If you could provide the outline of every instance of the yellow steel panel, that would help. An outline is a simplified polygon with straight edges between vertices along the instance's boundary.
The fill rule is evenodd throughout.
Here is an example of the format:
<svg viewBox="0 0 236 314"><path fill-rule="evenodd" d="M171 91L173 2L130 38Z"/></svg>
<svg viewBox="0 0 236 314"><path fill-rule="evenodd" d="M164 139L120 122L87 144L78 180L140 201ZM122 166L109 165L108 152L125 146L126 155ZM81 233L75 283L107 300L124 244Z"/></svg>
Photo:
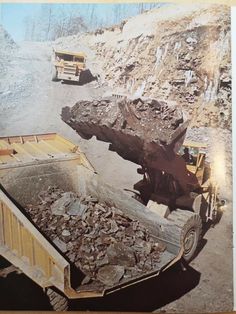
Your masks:
<svg viewBox="0 0 236 314"><path fill-rule="evenodd" d="M25 145L27 144L30 145L30 146L36 154L38 154L47 158L49 158L49 156L47 152L44 151L46 150L40 147L42 146L38 145L41 143L37 142L38 143L32 142L27 142Z"/></svg>
<svg viewBox="0 0 236 314"><path fill-rule="evenodd" d="M24 228L21 222L18 219L17 231L18 229L18 241L19 239L18 254L19 256L23 255L23 247L22 232L23 228Z"/></svg>
<svg viewBox="0 0 236 314"><path fill-rule="evenodd" d="M15 147L17 147L17 151L18 150L23 153L27 155L33 157L31 158L37 157L38 154L37 153L28 143L23 143L25 144L15 144Z"/></svg>
<svg viewBox="0 0 236 314"><path fill-rule="evenodd" d="M5 146L6 144L10 145L14 143L24 143L25 141L29 141L36 142L42 139L46 140L51 139L52 139L55 137L56 133L47 133L45 134L28 135L18 136L4 137L0 137L0 143L3 143Z"/></svg>
<svg viewBox="0 0 236 314"><path fill-rule="evenodd" d="M208 146L204 143L198 142L187 140L185 142L184 140L183 146L197 148L205 148Z"/></svg>
<svg viewBox="0 0 236 314"><path fill-rule="evenodd" d="M41 153L39 154L35 148L31 145L33 143L31 142L27 142L29 141L25 142L22 146L21 144L21 149L22 149L29 154L35 157L38 157Z"/></svg>
<svg viewBox="0 0 236 314"><path fill-rule="evenodd" d="M72 149L73 149L75 145L71 142L63 137L57 134L56 133L55 140L58 142L60 142L64 144L68 147Z"/></svg>
<svg viewBox="0 0 236 314"><path fill-rule="evenodd" d="M56 148L56 150L61 153L68 154L72 152L72 147L73 147L75 146L70 147L64 143L63 142L55 141L52 143L50 141L51 146L52 144L55 150Z"/></svg>
<svg viewBox="0 0 236 314"><path fill-rule="evenodd" d="M4 167L14 165L28 163L37 162L40 160L45 161L49 161L54 159L51 158L61 158L70 157L74 158L79 156L80 151L77 145L75 145L68 140L55 133L51 133L49 134L29 135L0 138L0 143L5 150L5 148L9 149L9 152L16 152L11 154L9 153L6 155L0 156L0 166L2 165Z"/></svg>
<svg viewBox="0 0 236 314"><path fill-rule="evenodd" d="M39 243L34 238L35 254L35 263L44 271L45 275L49 275L46 267L44 266L48 263L47 262L48 255Z"/></svg>
<svg viewBox="0 0 236 314"><path fill-rule="evenodd" d="M4 232L4 228L3 213L3 202L0 201L0 245L4 245L5 241Z"/></svg>
<svg viewBox="0 0 236 314"><path fill-rule="evenodd" d="M47 251L43 248L37 240L38 239L33 239L33 243L35 255L35 264L39 266L44 272L44 273L49 279L52 275L51 258Z"/></svg>
<svg viewBox="0 0 236 314"><path fill-rule="evenodd" d="M54 150L43 141L41 140L37 143L37 147L45 154L49 157L52 156L52 157L56 156L57 153L58 152Z"/></svg>
<svg viewBox="0 0 236 314"><path fill-rule="evenodd" d="M52 260L49 255L47 255L47 259L45 267L46 271L46 275L50 278L52 275Z"/></svg>
<svg viewBox="0 0 236 314"><path fill-rule="evenodd" d="M46 256L45 261L45 263L44 268L46 272L46 274L48 278L52 277L52 273L51 260L50 256L45 252L45 258Z"/></svg>
<svg viewBox="0 0 236 314"><path fill-rule="evenodd" d="M18 267L28 276L41 286L46 287L54 284L59 290L64 291L65 276L67 276L66 280L69 284L70 278L69 273L66 275L65 270L69 265L62 255L55 250L55 249L33 225L2 191L0 191L0 232L1 237L0 246L0 251L3 256L13 264ZM16 233L13 235L10 233L12 232ZM55 268L58 271L55 273ZM8 245L8 251L6 249Z"/></svg>
<svg viewBox="0 0 236 314"><path fill-rule="evenodd" d="M47 142L43 140L40 140L38 143L38 144L43 151L48 154L55 155L57 153L59 153L54 149L53 148L53 147L48 144L48 140Z"/></svg>
<svg viewBox="0 0 236 314"><path fill-rule="evenodd" d="M16 217L13 215L11 215L11 222L12 238L12 249L17 251L18 253L19 244L18 227L18 223Z"/></svg>
<svg viewBox="0 0 236 314"><path fill-rule="evenodd" d="M17 157L13 154L8 154L10 155L6 155L0 156L0 161L1 161L0 163L4 164L8 164L16 161L17 159Z"/></svg>
<svg viewBox="0 0 236 314"><path fill-rule="evenodd" d="M49 151L52 151L57 154L59 153L60 154L65 153L59 149L55 146L55 141L51 140L46 141L44 140L40 141L46 146L48 147Z"/></svg>
<svg viewBox="0 0 236 314"><path fill-rule="evenodd" d="M35 142L35 140L37 140L34 135L28 135L20 137L22 138L22 142L24 143L28 141Z"/></svg>
<svg viewBox="0 0 236 314"><path fill-rule="evenodd" d="M22 143L22 138L19 136L15 136L13 137L9 137L7 138L9 143L9 144L16 143Z"/></svg>
<svg viewBox="0 0 236 314"><path fill-rule="evenodd" d="M188 165L186 166L188 171L190 171L190 172L195 174L197 169L196 166L192 165Z"/></svg>
<svg viewBox="0 0 236 314"><path fill-rule="evenodd" d="M12 145L13 146L17 153L23 154L20 156L24 155L22 156L26 157L31 160L35 160L35 157L33 156L28 152L27 151L27 150L23 148L21 144L17 143L13 143Z"/></svg>
<svg viewBox="0 0 236 314"><path fill-rule="evenodd" d="M55 53L61 54L65 54L70 55L81 57L86 57L86 54L82 52L73 52L61 50L55 50Z"/></svg>
<svg viewBox="0 0 236 314"><path fill-rule="evenodd" d="M38 141L44 140L48 141L46 140L54 140L56 135L56 133L50 133L46 134L37 134L36 136Z"/></svg>
<svg viewBox="0 0 236 314"><path fill-rule="evenodd" d="M4 140L0 140L0 149L4 149L9 147L10 145Z"/></svg>
<svg viewBox="0 0 236 314"><path fill-rule="evenodd" d="M3 219L4 227L5 239L5 243L10 249L12 246L12 238L11 221L11 213L8 208L4 205L3 206Z"/></svg>
<svg viewBox="0 0 236 314"><path fill-rule="evenodd" d="M32 238L30 234L26 228L23 228L22 231L22 242L23 252L23 256L28 258L30 265L33 265L33 259L32 242Z"/></svg>

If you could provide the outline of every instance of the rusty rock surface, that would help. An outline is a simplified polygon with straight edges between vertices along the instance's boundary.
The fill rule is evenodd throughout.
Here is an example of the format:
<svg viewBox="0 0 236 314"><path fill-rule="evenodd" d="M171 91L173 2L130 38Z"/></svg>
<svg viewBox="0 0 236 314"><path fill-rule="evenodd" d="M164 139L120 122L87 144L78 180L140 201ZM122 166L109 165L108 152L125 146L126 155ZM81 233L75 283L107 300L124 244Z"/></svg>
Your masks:
<svg viewBox="0 0 236 314"><path fill-rule="evenodd" d="M124 267L123 266L115 265L108 265L99 269L97 274L98 280L107 286L111 286L116 283L118 283L123 276L125 271Z"/></svg>
<svg viewBox="0 0 236 314"><path fill-rule="evenodd" d="M72 108L66 107L62 109L62 120L72 127L81 136L88 139L95 135L98 140L104 141L110 143L109 149L118 153L121 157L151 170L153 169L166 172L170 174L177 180L184 191L188 191L190 185L197 184L196 178L187 170L185 162L177 153L184 140L189 121L184 117L180 108L173 103L168 103L154 99L141 97L132 99L125 96L118 98L114 96L110 96L98 100L77 102Z"/></svg>
<svg viewBox="0 0 236 314"><path fill-rule="evenodd" d="M136 262L135 254L133 249L132 248L127 246L122 243L115 243L113 244L112 244L108 247L107 252L108 260L110 264L116 264L118 263L120 265L130 267L135 266Z"/></svg>
<svg viewBox="0 0 236 314"><path fill-rule="evenodd" d="M187 126L184 120L181 109L175 103L168 103L148 98L137 98L133 99L125 97L119 98L112 96L90 101L79 101L72 108L66 107L62 109L62 120L78 132L78 134L87 139L91 138L94 135L100 140L111 143L110 149L115 151L124 158L139 164L141 159L147 159L146 152L151 151L159 152L160 156L168 151L169 157L173 155L176 143L180 142L185 134Z"/></svg>

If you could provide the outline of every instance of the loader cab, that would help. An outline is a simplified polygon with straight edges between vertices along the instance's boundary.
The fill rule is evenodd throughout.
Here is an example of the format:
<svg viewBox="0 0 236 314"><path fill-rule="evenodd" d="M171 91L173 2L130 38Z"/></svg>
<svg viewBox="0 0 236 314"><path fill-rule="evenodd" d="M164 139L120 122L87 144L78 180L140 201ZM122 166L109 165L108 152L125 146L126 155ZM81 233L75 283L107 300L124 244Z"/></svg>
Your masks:
<svg viewBox="0 0 236 314"><path fill-rule="evenodd" d="M179 153L185 160L187 169L193 174L197 177L199 184L202 185L204 180L204 175L206 163L205 165L206 151L207 146L205 144L197 142L190 141L186 141L181 148L179 152ZM186 154L187 156L189 153L189 159L185 158Z"/></svg>

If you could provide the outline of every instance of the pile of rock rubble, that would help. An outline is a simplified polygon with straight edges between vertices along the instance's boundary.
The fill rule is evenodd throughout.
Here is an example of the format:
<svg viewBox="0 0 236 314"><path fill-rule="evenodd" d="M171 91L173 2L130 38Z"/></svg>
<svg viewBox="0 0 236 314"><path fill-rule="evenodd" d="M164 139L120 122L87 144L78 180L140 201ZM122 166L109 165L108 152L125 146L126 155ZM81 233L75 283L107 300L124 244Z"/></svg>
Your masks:
<svg viewBox="0 0 236 314"><path fill-rule="evenodd" d="M95 135L99 140L111 143L109 149L116 152L123 158L131 161L140 165L140 160L145 160L147 165L149 161L149 152L154 152L159 156L163 156L163 151L162 147L165 146L164 160L166 159L167 149L171 150L170 154L173 155L171 145L176 139L176 131L183 134L187 127L187 119L183 116L182 111L174 102L169 102L159 101L155 99L139 97L135 98L110 96L91 101L80 100L71 108L65 106L62 110L62 120L74 129L82 137L88 139Z"/></svg>
<svg viewBox="0 0 236 314"><path fill-rule="evenodd" d="M123 214L118 208L112 207L99 201L95 196L79 197L75 194L71 192L66 192L56 187L49 187L48 189L39 194L40 201L35 205L29 204L26 209L31 218L39 228L73 264L81 270L85 275L82 285L96 283L103 287L110 287L121 282L141 275L158 267L160 256L166 249L164 245L156 241L139 221L131 219Z"/></svg>

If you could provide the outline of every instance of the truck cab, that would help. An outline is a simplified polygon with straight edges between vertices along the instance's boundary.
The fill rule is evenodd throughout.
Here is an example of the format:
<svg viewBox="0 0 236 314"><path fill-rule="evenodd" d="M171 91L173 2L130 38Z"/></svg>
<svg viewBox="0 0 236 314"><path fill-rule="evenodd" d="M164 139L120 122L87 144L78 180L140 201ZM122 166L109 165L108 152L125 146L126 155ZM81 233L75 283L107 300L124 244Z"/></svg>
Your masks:
<svg viewBox="0 0 236 314"><path fill-rule="evenodd" d="M73 52L58 50L54 50L53 52L52 63L52 81L62 80L75 81L79 82L81 72L85 70L86 64L86 55L82 52Z"/></svg>

